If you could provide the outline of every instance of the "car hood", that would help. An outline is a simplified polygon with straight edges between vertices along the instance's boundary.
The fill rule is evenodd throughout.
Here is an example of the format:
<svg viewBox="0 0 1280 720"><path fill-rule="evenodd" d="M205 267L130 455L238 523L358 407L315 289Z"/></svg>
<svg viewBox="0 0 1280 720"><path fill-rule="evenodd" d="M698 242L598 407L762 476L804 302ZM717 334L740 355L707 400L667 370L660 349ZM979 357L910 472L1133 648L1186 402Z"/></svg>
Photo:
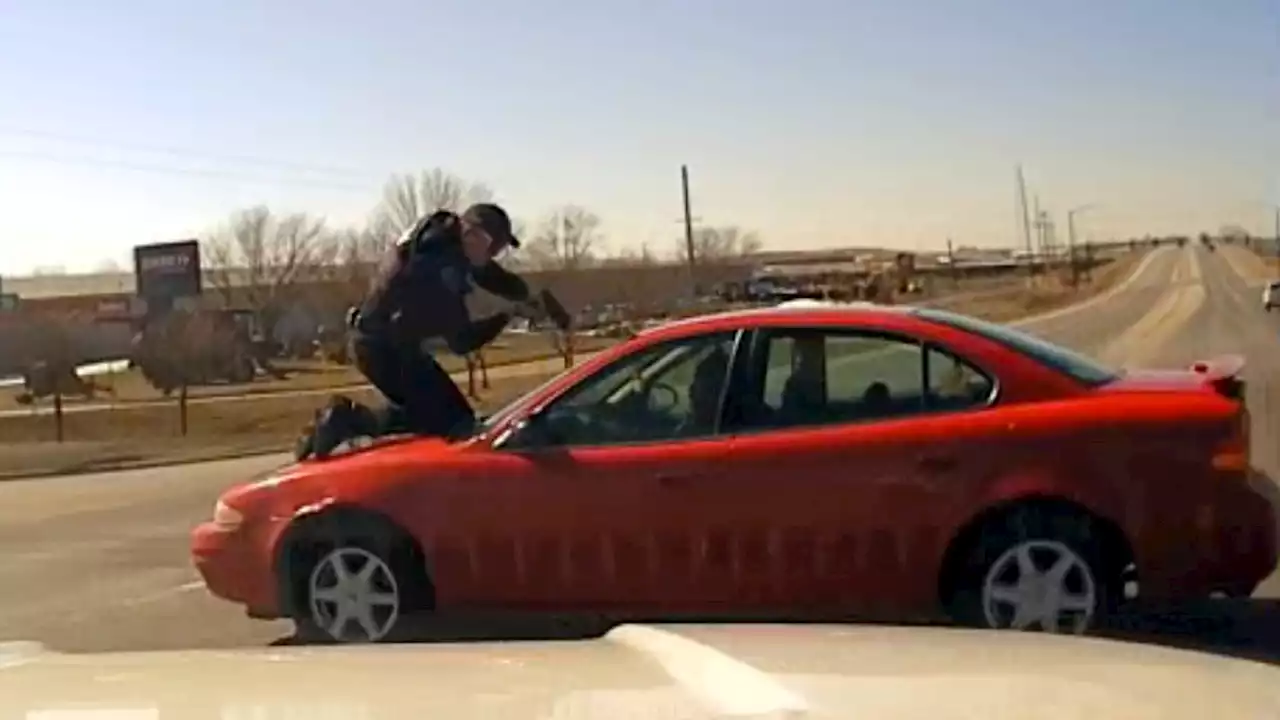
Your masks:
<svg viewBox="0 0 1280 720"><path fill-rule="evenodd" d="M311 459L299 462L293 461L265 473L246 484L254 486L269 486L305 478L328 477L351 468L402 467L411 467L440 462L476 448L481 444L478 438L450 441L434 437L423 437L408 435L396 435L377 439L365 445L339 451L324 459Z"/></svg>
<svg viewBox="0 0 1280 720"><path fill-rule="evenodd" d="M63 655L19 647L0 652L0 717L56 719L195 718L405 718L574 718L876 718L1056 718L1142 718L1275 717L1280 711L1280 670L1257 663L1158 647L1072 637L921 628L741 625L676 627L623 625L599 639L561 642L468 643L338 648L275 648L96 655Z"/></svg>

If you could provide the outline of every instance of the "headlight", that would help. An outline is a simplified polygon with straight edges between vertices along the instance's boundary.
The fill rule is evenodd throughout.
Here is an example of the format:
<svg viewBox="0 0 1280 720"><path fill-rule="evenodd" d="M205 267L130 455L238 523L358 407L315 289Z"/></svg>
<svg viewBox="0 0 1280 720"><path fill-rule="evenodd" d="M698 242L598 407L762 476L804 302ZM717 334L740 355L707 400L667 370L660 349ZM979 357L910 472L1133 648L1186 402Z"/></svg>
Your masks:
<svg viewBox="0 0 1280 720"><path fill-rule="evenodd" d="M243 521L243 515L237 510L227 505L222 500L216 502L213 514L213 523L219 527L225 529L230 530L238 528Z"/></svg>

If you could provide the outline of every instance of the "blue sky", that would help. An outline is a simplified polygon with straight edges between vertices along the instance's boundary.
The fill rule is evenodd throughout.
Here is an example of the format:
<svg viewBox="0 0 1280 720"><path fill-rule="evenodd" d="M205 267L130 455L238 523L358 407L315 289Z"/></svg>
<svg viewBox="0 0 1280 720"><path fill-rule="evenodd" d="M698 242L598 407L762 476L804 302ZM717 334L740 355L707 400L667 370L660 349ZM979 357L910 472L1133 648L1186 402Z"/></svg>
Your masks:
<svg viewBox="0 0 1280 720"><path fill-rule="evenodd" d="M492 185L516 216L532 221L559 203L580 203L601 215L613 247L649 244L665 252L679 232L679 164L691 166L695 214L705 222L752 227L774 248L878 244L916 249L939 248L949 235L960 243L995 246L1017 243L1013 167L1021 161L1030 184L1050 209L1097 202L1082 231L1100 238L1138 233L1194 232L1234 221L1261 233L1280 194L1280 4L1270 0L1116 0L1036 1L692 0L433 0L227 0L186 4L157 0L0 0L0 273L19 274L41 265L90 270L108 260L126 263L131 245L199 235L239 207L256 204L325 215L337 226L366 218L388 174L437 166Z"/></svg>

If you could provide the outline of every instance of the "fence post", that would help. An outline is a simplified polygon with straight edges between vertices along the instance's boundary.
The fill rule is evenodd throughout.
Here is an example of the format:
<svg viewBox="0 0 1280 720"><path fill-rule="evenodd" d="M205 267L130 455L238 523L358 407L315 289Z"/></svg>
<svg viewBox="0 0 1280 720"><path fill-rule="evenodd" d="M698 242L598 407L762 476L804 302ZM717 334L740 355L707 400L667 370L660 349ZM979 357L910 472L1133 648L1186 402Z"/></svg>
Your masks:
<svg viewBox="0 0 1280 720"><path fill-rule="evenodd" d="M188 383L184 377L179 389L179 396L178 400L179 406L180 435L185 438L188 434L189 423L188 412Z"/></svg>
<svg viewBox="0 0 1280 720"><path fill-rule="evenodd" d="M54 397L54 410L55 422L56 442L60 443L64 442L64 425L63 398L60 390L55 390Z"/></svg>

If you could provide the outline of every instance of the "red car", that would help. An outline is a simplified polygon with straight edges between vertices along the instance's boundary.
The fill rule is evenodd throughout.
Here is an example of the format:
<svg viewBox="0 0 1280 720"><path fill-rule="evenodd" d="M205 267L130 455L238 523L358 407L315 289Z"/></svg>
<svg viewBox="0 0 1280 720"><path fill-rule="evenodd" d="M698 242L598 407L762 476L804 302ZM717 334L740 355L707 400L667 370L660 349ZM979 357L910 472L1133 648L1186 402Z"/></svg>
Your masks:
<svg viewBox="0 0 1280 720"><path fill-rule="evenodd" d="M394 438L344 455L296 464L226 492L192 538L194 561L214 595L245 605L253 617L294 617L302 632L345 641L381 641L411 612L462 609L582 611L620 617L757 613L914 619L946 614L967 625L1083 632L1122 602L1136 580L1143 597L1163 600L1249 594L1276 567L1276 512L1265 482L1249 471L1249 426L1238 360L1199 365L1187 371L1115 373L1080 355L1007 327L933 309L810 305L704 316L650 330L549 382L490 417L469 438Z"/></svg>

